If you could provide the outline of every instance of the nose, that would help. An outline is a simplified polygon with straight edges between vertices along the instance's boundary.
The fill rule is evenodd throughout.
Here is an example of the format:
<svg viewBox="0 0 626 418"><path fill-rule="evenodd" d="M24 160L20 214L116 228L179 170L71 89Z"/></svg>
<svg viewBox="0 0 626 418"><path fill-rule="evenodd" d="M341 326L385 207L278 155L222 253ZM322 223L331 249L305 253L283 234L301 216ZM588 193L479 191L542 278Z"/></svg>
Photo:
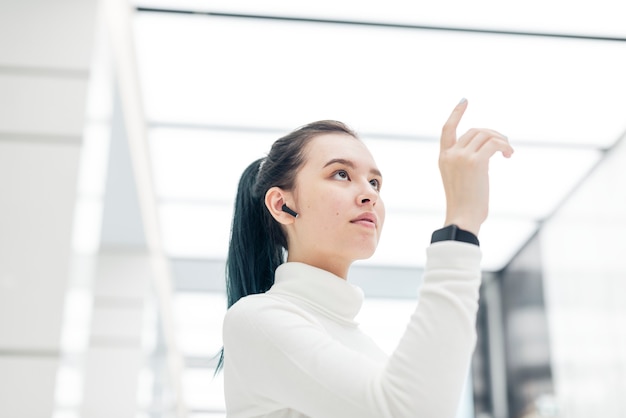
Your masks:
<svg viewBox="0 0 626 418"><path fill-rule="evenodd" d="M379 197L377 191L373 189L372 185L367 180L364 186L361 186L360 192L357 197L357 204L362 205L371 204L373 207L377 202Z"/></svg>

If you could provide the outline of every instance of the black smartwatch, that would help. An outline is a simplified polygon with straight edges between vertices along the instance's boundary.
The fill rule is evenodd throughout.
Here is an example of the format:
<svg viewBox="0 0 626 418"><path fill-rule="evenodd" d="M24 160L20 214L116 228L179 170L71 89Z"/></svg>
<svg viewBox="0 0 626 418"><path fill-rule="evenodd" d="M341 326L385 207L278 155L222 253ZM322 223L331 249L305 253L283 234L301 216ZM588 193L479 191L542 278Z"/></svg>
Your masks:
<svg viewBox="0 0 626 418"><path fill-rule="evenodd" d="M431 238L431 243L442 241L451 240L469 243L474 244L478 246L480 245L477 236L470 232L459 228L456 224L451 224L441 229L434 231Z"/></svg>

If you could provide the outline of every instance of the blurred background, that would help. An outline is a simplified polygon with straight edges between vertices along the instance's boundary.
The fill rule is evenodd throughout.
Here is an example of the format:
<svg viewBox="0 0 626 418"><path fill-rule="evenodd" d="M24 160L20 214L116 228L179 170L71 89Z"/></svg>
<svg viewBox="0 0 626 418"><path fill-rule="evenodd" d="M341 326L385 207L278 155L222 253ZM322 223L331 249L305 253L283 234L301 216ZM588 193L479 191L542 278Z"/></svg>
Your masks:
<svg viewBox="0 0 626 418"><path fill-rule="evenodd" d="M506 134L516 151L511 161L496 156L491 163L491 215L481 231L484 275L477 326L479 338L458 416L482 418L555 417L626 417L626 147L626 5L620 1L540 1L342 2L141 0L0 0L0 416L10 418L147 417L225 418L221 375L213 377L225 309L224 268L234 194L240 173L253 160L264 155L274 140L301 125L320 119L339 119L357 131L372 151L385 177L386 226L377 255L352 267L350 280L364 289L367 299L358 321L386 350L391 352L415 306L430 233L443 223L444 199L437 170L438 134L453 107L464 96L470 103L460 129L490 127Z"/></svg>

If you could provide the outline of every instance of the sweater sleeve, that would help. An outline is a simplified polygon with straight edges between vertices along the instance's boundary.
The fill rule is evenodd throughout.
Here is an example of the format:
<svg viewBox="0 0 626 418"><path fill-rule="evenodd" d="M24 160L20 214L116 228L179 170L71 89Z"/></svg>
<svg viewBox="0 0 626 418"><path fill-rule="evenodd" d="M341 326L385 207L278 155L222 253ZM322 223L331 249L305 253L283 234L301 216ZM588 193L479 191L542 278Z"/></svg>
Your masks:
<svg viewBox="0 0 626 418"><path fill-rule="evenodd" d="M252 298L244 304L236 304L228 311L224 324L225 365L239 380L245 383L251 396L260 403L271 400L313 418L355 418L406 417L449 418L455 415L476 339L475 326L480 280L480 249L474 245L452 241L433 243L427 250L427 261L418 305L397 347L386 363L376 363L336 341L310 316L290 304L269 303L263 298ZM252 416L243 411L229 411L229 416Z"/></svg>

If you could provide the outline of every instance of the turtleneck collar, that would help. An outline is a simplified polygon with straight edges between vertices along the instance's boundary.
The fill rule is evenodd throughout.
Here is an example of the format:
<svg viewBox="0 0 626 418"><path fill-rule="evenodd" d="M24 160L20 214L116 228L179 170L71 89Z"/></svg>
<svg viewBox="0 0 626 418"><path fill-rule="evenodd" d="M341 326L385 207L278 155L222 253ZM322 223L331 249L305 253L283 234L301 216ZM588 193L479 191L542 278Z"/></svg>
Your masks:
<svg viewBox="0 0 626 418"><path fill-rule="evenodd" d="M312 308L333 318L355 324L354 318L360 310L364 297L361 289L350 284L345 280L327 271L300 262L288 262L279 266L275 273L275 282L268 294L283 295L295 298L304 302Z"/></svg>

